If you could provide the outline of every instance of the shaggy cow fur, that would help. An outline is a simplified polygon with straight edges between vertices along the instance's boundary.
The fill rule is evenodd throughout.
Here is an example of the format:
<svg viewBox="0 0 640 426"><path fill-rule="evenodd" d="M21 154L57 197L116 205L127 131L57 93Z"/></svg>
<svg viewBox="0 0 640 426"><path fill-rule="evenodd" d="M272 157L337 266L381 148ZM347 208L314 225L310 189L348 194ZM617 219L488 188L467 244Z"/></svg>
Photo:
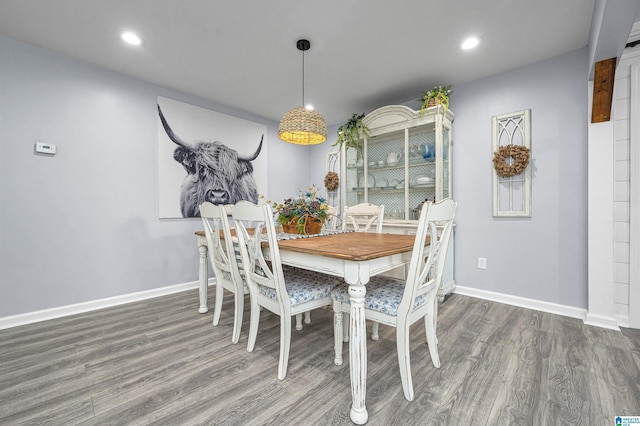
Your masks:
<svg viewBox="0 0 640 426"><path fill-rule="evenodd" d="M258 199L257 186L254 178L252 161L257 158L262 148L263 136L255 153L249 158L239 158L237 151L228 147L220 142L196 142L194 146L187 144L174 134L164 117L158 104L158 112L164 128L169 138L178 145L174 152L174 159L182 165L187 173L181 188L180 204L183 217L200 217L199 205L206 201L216 204L233 204L244 199L257 204Z"/></svg>

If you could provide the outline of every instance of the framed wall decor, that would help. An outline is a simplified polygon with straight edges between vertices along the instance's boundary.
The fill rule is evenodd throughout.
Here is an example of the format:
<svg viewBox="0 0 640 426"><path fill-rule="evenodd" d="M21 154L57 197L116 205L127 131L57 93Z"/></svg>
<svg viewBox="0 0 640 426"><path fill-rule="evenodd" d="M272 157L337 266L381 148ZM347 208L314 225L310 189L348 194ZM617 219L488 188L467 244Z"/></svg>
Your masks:
<svg viewBox="0 0 640 426"><path fill-rule="evenodd" d="M340 153L341 152L337 151L326 153L326 173L332 172L338 174L338 179L343 178L339 176L340 172ZM328 188L324 188L327 190L327 202L332 206L340 207L340 195L339 187L337 187L333 190L328 190ZM341 207L340 209L337 211L341 211Z"/></svg>
<svg viewBox="0 0 640 426"><path fill-rule="evenodd" d="M493 217L531 217L531 110L523 110L515 112L492 117L492 138L493 156L492 173Z"/></svg>
<svg viewBox="0 0 640 426"><path fill-rule="evenodd" d="M257 203L259 194L267 192L267 126L163 97L158 97L157 106L158 126L159 218L199 217L199 206L204 200L217 204L234 204L242 199Z"/></svg>

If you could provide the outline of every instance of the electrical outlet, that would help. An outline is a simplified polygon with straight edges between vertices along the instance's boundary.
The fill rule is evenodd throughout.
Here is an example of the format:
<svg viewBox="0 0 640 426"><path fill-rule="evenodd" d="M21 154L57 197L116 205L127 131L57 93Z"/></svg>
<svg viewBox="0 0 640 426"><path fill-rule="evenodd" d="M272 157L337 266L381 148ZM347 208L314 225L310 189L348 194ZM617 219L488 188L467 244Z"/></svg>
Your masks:
<svg viewBox="0 0 640 426"><path fill-rule="evenodd" d="M480 257L478 257L478 262L477 267L480 269L486 270L486 258Z"/></svg>

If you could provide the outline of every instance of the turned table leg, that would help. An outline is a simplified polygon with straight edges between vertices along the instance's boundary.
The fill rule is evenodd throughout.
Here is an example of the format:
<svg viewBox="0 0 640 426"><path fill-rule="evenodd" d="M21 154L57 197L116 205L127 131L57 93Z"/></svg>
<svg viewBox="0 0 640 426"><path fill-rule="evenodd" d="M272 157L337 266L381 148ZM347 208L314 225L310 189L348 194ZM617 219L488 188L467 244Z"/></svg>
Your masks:
<svg viewBox="0 0 640 426"><path fill-rule="evenodd" d="M366 392L367 359L366 336L366 328L364 310L364 300L366 289L364 284L349 284L350 306L350 330L349 351L352 397L352 407L350 413L351 420L357 424L363 424L367 422L368 418L368 413L365 406Z"/></svg>
<svg viewBox="0 0 640 426"><path fill-rule="evenodd" d="M199 245L199 252L200 256L199 263L199 313L207 313L208 311L207 301L208 293L208 274L207 261L208 250L206 245Z"/></svg>
<svg viewBox="0 0 640 426"><path fill-rule="evenodd" d="M334 308L334 365L342 365L343 363L342 353L343 343L343 311L335 310L335 306ZM333 302L336 303L339 305L339 302Z"/></svg>

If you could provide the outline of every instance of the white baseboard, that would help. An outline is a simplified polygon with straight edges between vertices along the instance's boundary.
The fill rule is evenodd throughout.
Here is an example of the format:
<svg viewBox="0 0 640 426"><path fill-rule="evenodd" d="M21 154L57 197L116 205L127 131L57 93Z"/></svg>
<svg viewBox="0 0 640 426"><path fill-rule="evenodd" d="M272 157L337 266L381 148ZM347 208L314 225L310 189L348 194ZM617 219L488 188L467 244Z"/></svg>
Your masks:
<svg viewBox="0 0 640 426"><path fill-rule="evenodd" d="M189 290L198 289L198 281L184 283L145 291L144 291L117 296L48 309L0 318L0 330L42 321L63 317L129 303L153 298ZM197 312L199 306L194 306L194 312Z"/></svg>
<svg viewBox="0 0 640 426"><path fill-rule="evenodd" d="M579 319L586 323L585 319L587 315L587 310L553 303L498 293L466 287L456 286L453 293L497 302L520 307ZM598 324L589 324L593 326Z"/></svg>
<svg viewBox="0 0 640 426"><path fill-rule="evenodd" d="M629 316L627 315L620 315L614 314L614 317L619 327L630 328L631 328L629 324Z"/></svg>
<svg viewBox="0 0 640 426"><path fill-rule="evenodd" d="M22 314L0 318L0 330L81 313L129 303L153 298L198 288L198 281L184 283L140 292L139 292L86 302ZM452 292L454 293L544 312L580 319L586 324L610 329L619 330L617 319L594 315L590 315L583 309L541 301L482 290L457 285ZM209 286L214 282L210 279ZM195 305L194 310L199 309Z"/></svg>
<svg viewBox="0 0 640 426"><path fill-rule="evenodd" d="M618 322L615 317L611 316L611 317L607 316L591 314L587 313L584 322L587 325L595 326L620 331L619 327Z"/></svg>

